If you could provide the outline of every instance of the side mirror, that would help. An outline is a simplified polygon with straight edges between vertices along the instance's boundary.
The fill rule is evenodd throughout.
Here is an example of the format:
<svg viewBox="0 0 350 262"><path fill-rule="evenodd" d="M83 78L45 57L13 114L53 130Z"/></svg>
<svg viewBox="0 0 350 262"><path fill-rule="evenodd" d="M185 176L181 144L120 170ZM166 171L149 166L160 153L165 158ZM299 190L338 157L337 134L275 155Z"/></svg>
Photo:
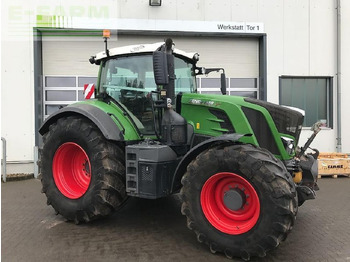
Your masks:
<svg viewBox="0 0 350 262"><path fill-rule="evenodd" d="M196 70L195 73L196 75L200 75L204 74L207 75L212 72L219 72L220 70L224 73L221 73L221 92L224 96L225 95L227 94L226 79L225 72L223 68L212 68L196 67L195 70Z"/></svg>
<svg viewBox="0 0 350 262"><path fill-rule="evenodd" d="M226 82L226 78L225 73L222 73L221 76L221 93L224 95L228 94L227 93Z"/></svg>
<svg viewBox="0 0 350 262"><path fill-rule="evenodd" d="M154 78L157 85L168 85L169 83L169 76L168 71L167 58L166 53L159 51L155 51L153 54L153 64Z"/></svg>

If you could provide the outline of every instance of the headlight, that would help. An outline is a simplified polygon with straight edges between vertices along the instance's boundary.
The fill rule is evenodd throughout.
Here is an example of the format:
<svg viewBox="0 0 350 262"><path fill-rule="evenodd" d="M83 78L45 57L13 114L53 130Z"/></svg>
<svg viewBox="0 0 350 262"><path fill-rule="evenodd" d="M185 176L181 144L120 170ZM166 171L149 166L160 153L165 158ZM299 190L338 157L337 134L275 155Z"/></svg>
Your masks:
<svg viewBox="0 0 350 262"><path fill-rule="evenodd" d="M290 155L294 154L295 148L294 140L292 138L286 137L281 137L281 139L284 145L285 149L289 155Z"/></svg>

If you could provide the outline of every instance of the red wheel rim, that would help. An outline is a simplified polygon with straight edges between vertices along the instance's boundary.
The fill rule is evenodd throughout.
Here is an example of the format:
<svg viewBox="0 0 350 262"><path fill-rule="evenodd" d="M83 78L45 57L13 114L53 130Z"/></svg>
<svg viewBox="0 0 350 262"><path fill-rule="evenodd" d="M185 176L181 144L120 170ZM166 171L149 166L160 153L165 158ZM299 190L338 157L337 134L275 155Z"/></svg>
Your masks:
<svg viewBox="0 0 350 262"><path fill-rule="evenodd" d="M91 179L91 165L88 157L86 153L82 147L75 143L71 142L68 142L61 145L56 152L53 159L53 177L56 185L59 190L62 194L68 198L73 199L79 198L85 194L88 189Z"/></svg>
<svg viewBox="0 0 350 262"><path fill-rule="evenodd" d="M244 178L234 173L222 172L211 176L205 183L202 189L200 199L203 212L208 221L217 229L222 232L233 235L237 235L245 233L252 229L259 219L260 213L260 202L256 191L252 185ZM232 200L231 196L236 196L235 201ZM232 208L233 205L237 206L237 202L239 207Z"/></svg>

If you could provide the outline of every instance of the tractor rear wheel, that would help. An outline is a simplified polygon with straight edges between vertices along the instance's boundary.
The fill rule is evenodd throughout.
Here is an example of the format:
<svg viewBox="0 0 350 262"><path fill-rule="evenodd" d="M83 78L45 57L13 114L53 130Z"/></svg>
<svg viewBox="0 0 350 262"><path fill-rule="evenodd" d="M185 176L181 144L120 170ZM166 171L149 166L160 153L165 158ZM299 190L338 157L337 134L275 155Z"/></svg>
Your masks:
<svg viewBox="0 0 350 262"><path fill-rule="evenodd" d="M40 154L41 158L39 165L41 171L43 191L47 197L47 204L52 205L56 212L64 217L77 223L82 222L87 222L96 218L108 215L121 206L126 199L125 182L125 178L124 153L119 147L106 139L95 125L86 119L78 116L70 116L59 120L50 126L49 131L43 137L43 146Z"/></svg>
<svg viewBox="0 0 350 262"><path fill-rule="evenodd" d="M215 147L207 150L198 155L189 165L185 174L182 179L183 188L181 189L182 205L182 213L187 216L187 226L196 233L198 241L207 244L212 252L224 252L228 258L239 257L248 261L252 256L265 256L266 252L278 246L280 242L284 240L294 224L297 208L295 187L291 177L285 168L282 162L278 160L268 151L248 144L238 144Z"/></svg>

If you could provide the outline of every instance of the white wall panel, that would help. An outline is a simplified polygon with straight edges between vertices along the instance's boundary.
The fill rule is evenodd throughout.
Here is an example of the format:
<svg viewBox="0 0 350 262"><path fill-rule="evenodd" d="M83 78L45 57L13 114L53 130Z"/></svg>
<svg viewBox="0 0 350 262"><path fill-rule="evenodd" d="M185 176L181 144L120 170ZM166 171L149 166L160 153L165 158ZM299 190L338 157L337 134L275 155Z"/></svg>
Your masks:
<svg viewBox="0 0 350 262"><path fill-rule="evenodd" d="M322 0L311 0L310 3L310 58L310 75L325 75L334 76L336 73L336 51L337 45L336 38L337 34L336 25L336 1Z"/></svg>
<svg viewBox="0 0 350 262"><path fill-rule="evenodd" d="M28 160L33 159L34 132L33 125L34 120L33 116L34 106L34 93L30 87L33 79L33 72L30 65L21 62L25 59L30 60L28 59L31 54L31 48L30 43L22 41L15 42L8 42L15 51L15 53L10 53L2 48L1 97L1 105L2 109L1 124L1 134L7 141L7 148L8 161L21 160Z"/></svg>
<svg viewBox="0 0 350 262"><path fill-rule="evenodd" d="M259 0L247 0L243 1L237 0L232 0L231 3L231 10L232 14L231 19L234 21L242 21L253 22L258 21L257 19L259 11L259 7L258 4ZM267 2L269 1L265 1L263 2Z"/></svg>
<svg viewBox="0 0 350 262"><path fill-rule="evenodd" d="M350 138L349 134L350 126L350 115L349 117L350 109L350 49L349 51L350 43L350 36L349 32L350 18L350 1L346 0L341 0L341 15L342 19L341 24L341 42L342 46L341 53L341 77L342 95L341 103L342 117L342 148L343 152L350 152Z"/></svg>
<svg viewBox="0 0 350 262"><path fill-rule="evenodd" d="M20 1L1 1L2 13L1 17L2 21L2 27L1 34L2 38L1 47L1 123L1 136L7 140L7 161L29 161L33 159L34 131L34 94L32 90L33 82L33 74L32 53L33 47L32 42L33 36L29 33L30 27L30 15L22 11L30 8L30 4L26 2L22 4ZM25 170L29 173L33 170Z"/></svg>
<svg viewBox="0 0 350 262"><path fill-rule="evenodd" d="M240 21L238 17L236 19L236 17L232 20L232 9L231 11L232 4L231 0L224 0L219 2L214 0L206 0L208 1L203 1L202 8L204 8L204 19L207 21L217 21L219 17L220 19L218 20L222 21Z"/></svg>
<svg viewBox="0 0 350 262"><path fill-rule="evenodd" d="M278 103L279 101L279 95L278 91L279 85L279 76L284 74L283 68L284 58L284 48L283 39L284 31L283 16L284 12L283 1L277 0L271 0L267 1L258 1L259 8L258 21L264 21L264 25L265 31L267 35L267 100L271 102Z"/></svg>
<svg viewBox="0 0 350 262"><path fill-rule="evenodd" d="M309 52L310 48L309 43L309 8L308 1L302 0L285 0L283 12L284 12L283 23L284 24L283 31L283 50L284 48L283 57L283 74L290 75L309 75Z"/></svg>
<svg viewBox="0 0 350 262"><path fill-rule="evenodd" d="M133 1L123 0L119 0L118 3L119 4L118 9L119 18L128 18L133 17L133 18L137 17L139 19L148 19L149 17L149 0L137 0L137 4ZM151 7L155 10L163 11L158 7Z"/></svg>
<svg viewBox="0 0 350 262"><path fill-rule="evenodd" d="M204 5L205 1L203 0L193 0L189 1L177 1L177 9L176 7L177 13L177 20L203 20L205 19L204 14L205 14L204 9Z"/></svg>

